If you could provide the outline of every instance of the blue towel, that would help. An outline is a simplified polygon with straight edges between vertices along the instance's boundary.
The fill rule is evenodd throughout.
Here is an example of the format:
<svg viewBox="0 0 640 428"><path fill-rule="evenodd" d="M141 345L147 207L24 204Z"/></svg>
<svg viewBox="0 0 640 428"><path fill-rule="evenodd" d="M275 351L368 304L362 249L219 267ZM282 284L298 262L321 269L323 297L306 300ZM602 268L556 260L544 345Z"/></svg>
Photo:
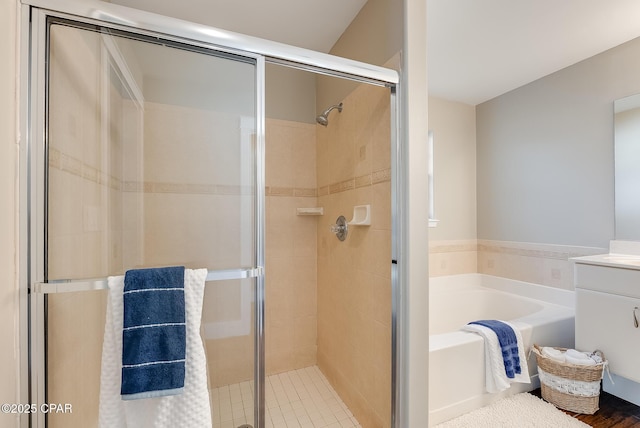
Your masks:
<svg viewBox="0 0 640 428"><path fill-rule="evenodd" d="M131 270L125 273L123 301L124 305L122 371L121 395L123 400L129 400L181 394L184 386L185 368L186 338L184 286L184 267L168 267L164 268Z"/></svg>
<svg viewBox="0 0 640 428"><path fill-rule="evenodd" d="M517 338L512 328L508 325L500 321L494 320L480 320L472 322L468 324L474 324L481 325L490 329L496 333L500 345L505 368L505 371L508 378L514 378L516 374L521 374L521 368L518 347Z"/></svg>

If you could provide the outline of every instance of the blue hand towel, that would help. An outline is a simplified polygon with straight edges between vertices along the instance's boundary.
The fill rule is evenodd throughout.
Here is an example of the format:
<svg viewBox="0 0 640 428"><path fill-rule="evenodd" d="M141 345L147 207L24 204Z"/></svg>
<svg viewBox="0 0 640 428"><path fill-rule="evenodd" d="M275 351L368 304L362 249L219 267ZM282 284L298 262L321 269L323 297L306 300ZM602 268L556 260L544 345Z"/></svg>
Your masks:
<svg viewBox="0 0 640 428"><path fill-rule="evenodd" d="M480 320L472 322L468 324L474 324L481 325L490 329L496 333L500 345L506 373L507 377L513 379L516 374L521 374L521 369L520 360L518 352L518 346L516 334L510 326L502 322L495 320Z"/></svg>
<svg viewBox="0 0 640 428"><path fill-rule="evenodd" d="M164 268L129 270L125 273L123 298L124 306L121 395L123 400L129 400L181 394L184 388L186 340L184 281L184 267L168 267Z"/></svg>

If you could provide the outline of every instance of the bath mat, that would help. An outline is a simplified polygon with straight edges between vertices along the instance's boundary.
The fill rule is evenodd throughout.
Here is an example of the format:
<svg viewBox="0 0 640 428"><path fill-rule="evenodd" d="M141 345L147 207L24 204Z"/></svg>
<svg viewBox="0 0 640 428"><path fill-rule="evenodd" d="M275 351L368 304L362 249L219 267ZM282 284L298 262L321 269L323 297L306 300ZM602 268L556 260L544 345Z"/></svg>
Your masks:
<svg viewBox="0 0 640 428"><path fill-rule="evenodd" d="M499 400L494 403L438 425L435 428L554 428L589 428L590 426L564 413L551 404L528 393L521 393Z"/></svg>

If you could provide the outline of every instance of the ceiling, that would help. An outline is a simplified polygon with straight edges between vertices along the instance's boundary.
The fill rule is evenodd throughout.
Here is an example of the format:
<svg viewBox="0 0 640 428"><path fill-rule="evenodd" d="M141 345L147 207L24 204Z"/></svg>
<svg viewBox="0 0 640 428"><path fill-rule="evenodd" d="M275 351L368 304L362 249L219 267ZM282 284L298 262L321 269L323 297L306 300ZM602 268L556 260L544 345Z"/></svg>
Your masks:
<svg viewBox="0 0 640 428"><path fill-rule="evenodd" d="M428 68L429 90L431 95L475 105L490 99L639 36L640 32L640 0L428 0ZM158 13L229 30L324 52L328 52L367 0L325 0L321 2L306 0L193 0L181 1L135 0L110 0L114 3Z"/></svg>
<svg viewBox="0 0 640 428"><path fill-rule="evenodd" d="M640 1L635 0L428 0L428 76L431 95L475 105L640 36Z"/></svg>
<svg viewBox="0 0 640 428"><path fill-rule="evenodd" d="M361 9L367 0L325 0L321 2L310 0L185 0L181 1L155 0L111 0L111 3L118 4L244 34L323 52L328 52Z"/></svg>

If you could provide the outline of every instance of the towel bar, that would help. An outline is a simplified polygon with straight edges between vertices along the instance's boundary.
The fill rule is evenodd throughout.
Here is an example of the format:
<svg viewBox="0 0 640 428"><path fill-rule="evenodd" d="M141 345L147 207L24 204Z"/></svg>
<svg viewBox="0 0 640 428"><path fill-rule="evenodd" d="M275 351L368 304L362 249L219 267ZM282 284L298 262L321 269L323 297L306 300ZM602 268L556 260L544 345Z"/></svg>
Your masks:
<svg viewBox="0 0 640 428"><path fill-rule="evenodd" d="M107 278L99 278L95 279L73 280L53 280L46 282L35 282L32 289L35 293L44 294L52 294L66 292L74 292L100 290L108 289L108 285ZM263 276L263 267L222 270L209 270L205 281L214 281L240 279L253 278Z"/></svg>

